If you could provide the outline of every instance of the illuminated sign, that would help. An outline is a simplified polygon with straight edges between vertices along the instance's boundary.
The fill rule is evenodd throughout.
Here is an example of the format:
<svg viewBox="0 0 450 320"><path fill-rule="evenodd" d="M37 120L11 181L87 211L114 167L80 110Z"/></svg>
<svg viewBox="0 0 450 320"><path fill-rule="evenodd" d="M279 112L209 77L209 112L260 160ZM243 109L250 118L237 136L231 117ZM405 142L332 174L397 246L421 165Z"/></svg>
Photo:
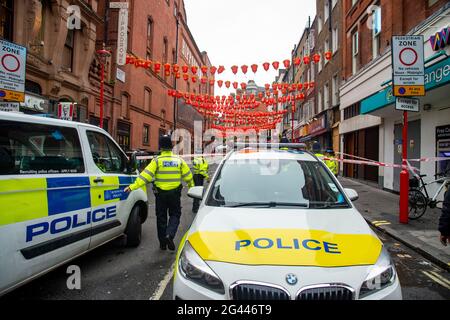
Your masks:
<svg viewBox="0 0 450 320"><path fill-rule="evenodd" d="M432 48L433 51L438 51L442 49L446 46L450 44L450 27L446 27L441 31L430 37L430 44Z"/></svg>

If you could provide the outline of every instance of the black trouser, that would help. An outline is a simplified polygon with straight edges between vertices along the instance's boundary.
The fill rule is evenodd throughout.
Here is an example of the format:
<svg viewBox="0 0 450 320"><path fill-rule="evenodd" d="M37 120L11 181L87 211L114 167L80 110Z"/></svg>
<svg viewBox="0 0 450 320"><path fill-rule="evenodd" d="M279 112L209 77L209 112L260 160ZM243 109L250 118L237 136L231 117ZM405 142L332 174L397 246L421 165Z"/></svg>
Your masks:
<svg viewBox="0 0 450 320"><path fill-rule="evenodd" d="M194 174L193 177L195 185L196 186L203 186L204 184L204 176L200 174ZM198 199L194 199L193 202L193 207L192 211L197 212L199 208L200 202L200 200Z"/></svg>
<svg viewBox="0 0 450 320"><path fill-rule="evenodd" d="M172 190L164 191L158 188L155 196L156 202L155 200L157 223L157 228L158 238L160 243L164 243L166 236L174 238L176 234L180 222L181 212L181 194L182 186Z"/></svg>

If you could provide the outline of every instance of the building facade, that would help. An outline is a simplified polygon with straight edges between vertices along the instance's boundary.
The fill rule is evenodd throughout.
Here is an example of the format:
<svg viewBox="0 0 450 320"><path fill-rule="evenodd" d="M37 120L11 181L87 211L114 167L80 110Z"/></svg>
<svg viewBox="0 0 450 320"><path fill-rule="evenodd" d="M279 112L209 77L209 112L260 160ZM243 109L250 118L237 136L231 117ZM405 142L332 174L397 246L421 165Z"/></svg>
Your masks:
<svg viewBox="0 0 450 320"><path fill-rule="evenodd" d="M368 113L361 113L361 102L366 98L378 92L382 85L386 85L386 81L390 79L392 72L390 50L390 43L393 35L405 35L415 27L441 8L446 1L384 0L375 1L369 0L343 0L342 5L342 13L343 39L342 43L343 57L343 75L344 81L340 89L340 101L341 121L339 129L341 141L341 152L354 156L378 161L384 159L384 143L390 143L384 140L384 125L381 117ZM371 181L383 186L383 182L385 169L372 166L345 164L342 169L345 176Z"/></svg>

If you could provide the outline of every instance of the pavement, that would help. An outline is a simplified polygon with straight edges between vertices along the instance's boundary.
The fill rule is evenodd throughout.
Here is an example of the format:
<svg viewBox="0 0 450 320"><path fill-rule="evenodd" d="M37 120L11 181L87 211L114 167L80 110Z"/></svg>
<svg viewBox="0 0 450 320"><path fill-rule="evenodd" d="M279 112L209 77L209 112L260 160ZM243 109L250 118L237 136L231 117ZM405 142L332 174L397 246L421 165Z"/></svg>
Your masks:
<svg viewBox="0 0 450 320"><path fill-rule="evenodd" d="M419 220L409 220L409 224L401 224L399 221L399 196L366 183L351 179L340 177L339 179L343 187L353 189L357 191L359 195L359 199L354 202L355 206L368 222L377 229L386 233L390 236L419 253L445 270L450 271L450 246L445 247L439 242L438 222L440 215L440 209L432 209L428 208L425 214Z"/></svg>

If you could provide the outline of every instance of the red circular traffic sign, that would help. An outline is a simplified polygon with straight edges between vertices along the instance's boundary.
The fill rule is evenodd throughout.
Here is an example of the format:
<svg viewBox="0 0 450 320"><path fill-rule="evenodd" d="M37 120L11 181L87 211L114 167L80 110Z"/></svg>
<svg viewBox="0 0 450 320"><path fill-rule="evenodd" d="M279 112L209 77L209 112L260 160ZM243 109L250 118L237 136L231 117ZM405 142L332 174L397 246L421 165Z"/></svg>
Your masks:
<svg viewBox="0 0 450 320"><path fill-rule="evenodd" d="M406 66L410 66L414 65L417 61L418 59L418 55L416 51L412 48L407 47L409 48L404 48L404 49L400 51L399 58L401 63Z"/></svg>
<svg viewBox="0 0 450 320"><path fill-rule="evenodd" d="M11 72L15 72L21 67L19 59L15 56L11 54L5 54L2 58L1 62L3 67L8 71ZM6 64L5 60L7 57L11 57L12 59L13 60L15 60L15 67L10 66L11 62L7 63ZM11 60L11 59L7 59L10 60ZM12 62L13 63L14 65L14 62Z"/></svg>

